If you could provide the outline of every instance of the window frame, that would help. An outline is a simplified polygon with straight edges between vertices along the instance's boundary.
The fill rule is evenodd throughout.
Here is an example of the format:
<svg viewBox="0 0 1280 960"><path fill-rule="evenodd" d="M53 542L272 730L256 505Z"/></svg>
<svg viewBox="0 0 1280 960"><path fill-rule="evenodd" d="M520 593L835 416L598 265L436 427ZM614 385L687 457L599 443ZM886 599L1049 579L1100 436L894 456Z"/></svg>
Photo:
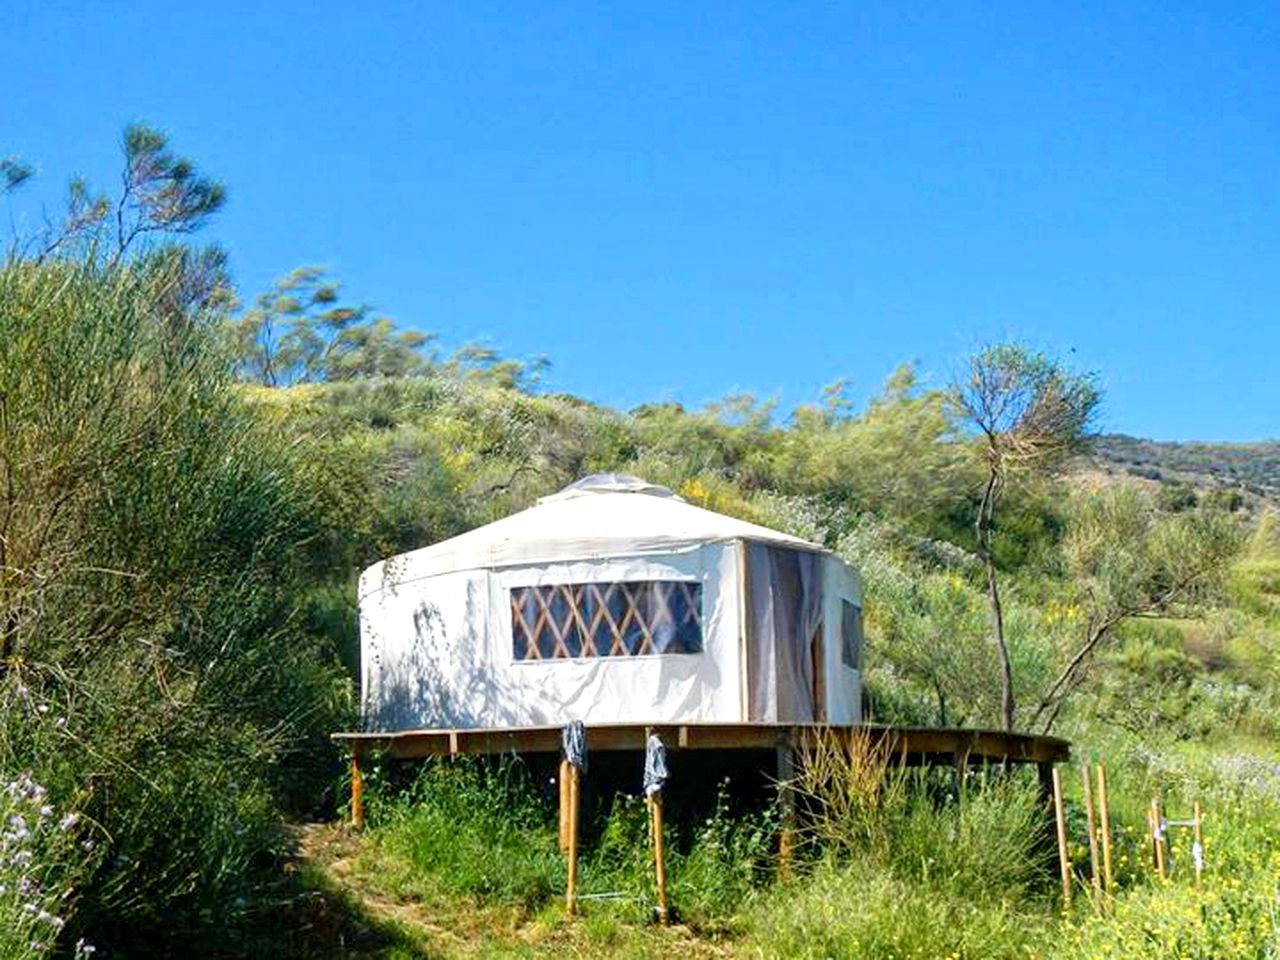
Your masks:
<svg viewBox="0 0 1280 960"><path fill-rule="evenodd" d="M848 597L840 597L841 608L840 625L840 662L844 668L860 673L865 636L862 619L862 609L861 604ZM848 655L851 651L850 639L846 631L847 626L851 619L846 616L846 610L852 610L853 614L851 618L856 630L856 641L852 647L855 663L849 663Z"/></svg>
<svg viewBox="0 0 1280 960"><path fill-rule="evenodd" d="M610 580L577 580L507 584L509 662L515 665L648 660L667 657L686 658L707 655L707 639L704 607L705 585L701 578L667 576ZM696 632L697 649L656 650L655 626L659 623L651 614L647 621L641 617L638 606L651 600L652 592L637 596L634 587L670 587L665 596L658 598L675 631L681 631L691 618ZM556 647L548 657L541 655L540 635L547 618L558 637L552 637ZM634 620L643 630L639 650L630 652L626 638ZM570 598L568 615L557 625L551 612L551 603ZM620 588L625 602L625 609L615 618L609 604L610 597ZM530 597L539 609L531 625L520 610ZM576 630L580 639L577 654L571 653L565 644L565 635ZM598 633L602 628L610 633L608 652L597 652ZM596 608L590 618L583 600L589 591ZM674 620L681 605L685 615L677 625ZM589 638L592 652L586 654L584 638ZM674 601L678 590L683 596L683 605ZM536 656L527 656L530 650L538 652ZM644 652L645 643L653 649Z"/></svg>

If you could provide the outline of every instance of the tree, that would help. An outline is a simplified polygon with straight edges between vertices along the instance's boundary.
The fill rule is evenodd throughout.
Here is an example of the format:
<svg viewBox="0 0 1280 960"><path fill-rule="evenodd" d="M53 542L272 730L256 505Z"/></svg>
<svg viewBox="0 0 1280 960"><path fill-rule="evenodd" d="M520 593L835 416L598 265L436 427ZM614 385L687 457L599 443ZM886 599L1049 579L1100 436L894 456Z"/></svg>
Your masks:
<svg viewBox="0 0 1280 960"><path fill-rule="evenodd" d="M148 233L188 234L200 229L226 202L226 190L223 184L200 174L192 161L171 152L168 135L140 122L125 127L122 142L125 161L121 192L114 206L116 251L111 262L117 262L138 238Z"/></svg>
<svg viewBox="0 0 1280 960"><path fill-rule="evenodd" d="M302 267L277 282L272 290L259 296L253 307L226 322L225 330L233 352L237 373L241 378L273 387L302 382L346 380L371 376L403 376L420 372L435 359L427 350L434 336L416 331L398 331L392 321L384 317L370 317L370 307L340 303L341 285L327 276L321 267Z"/></svg>
<svg viewBox="0 0 1280 960"><path fill-rule="evenodd" d="M120 192L116 197L94 191L83 177L75 176L69 180L61 219L45 219L44 227L31 236L15 238L14 258L41 262L53 259L115 267L129 260L146 260L148 274L155 267L170 279L162 296L181 314L211 306L224 307L231 299L225 252L215 245L197 249L179 243L143 244L143 237L175 238L197 232L225 205L227 193L222 183L202 174L192 160L173 153L167 133L141 123L133 123L124 128L121 143L124 161ZM34 168L15 157L0 159L0 196L17 190L34 176Z"/></svg>
<svg viewBox="0 0 1280 960"><path fill-rule="evenodd" d="M1002 721L1006 730L1013 730L1016 709L1011 662L1006 638L993 543L998 505L1011 479L1048 473L1080 448L1089 435L1101 395L1092 376L1074 374L1052 358L1018 344L1006 343L985 347L970 358L966 374L951 385L952 400L963 417L979 434L986 477L974 524L978 554L985 567L991 624L1000 665Z"/></svg>
<svg viewBox="0 0 1280 960"><path fill-rule="evenodd" d="M1230 562L1242 545L1241 527L1227 512L1216 509L1161 511L1156 499L1133 483L1082 490L1073 498L1073 509L1063 551L1077 605L1084 611L1080 638L1042 694L1030 718L1032 727L1039 723L1045 732L1053 725L1066 698L1080 685L1097 650L1123 621L1136 618L1173 616L1215 596L1222 587Z"/></svg>
<svg viewBox="0 0 1280 960"><path fill-rule="evenodd" d="M798 489L863 512L924 528L950 505L971 480L972 463L959 437L955 418L943 391L925 388L912 364L899 365L863 410L857 412L842 381L825 390L822 407L803 407L793 416L792 427L780 440L779 472Z"/></svg>

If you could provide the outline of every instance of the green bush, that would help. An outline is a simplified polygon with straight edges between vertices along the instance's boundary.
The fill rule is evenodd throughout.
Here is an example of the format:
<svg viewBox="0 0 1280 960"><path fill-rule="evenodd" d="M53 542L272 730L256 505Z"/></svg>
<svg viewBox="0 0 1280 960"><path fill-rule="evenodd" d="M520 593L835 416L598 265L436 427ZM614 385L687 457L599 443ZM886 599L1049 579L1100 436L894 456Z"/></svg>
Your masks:
<svg viewBox="0 0 1280 960"><path fill-rule="evenodd" d="M173 259L145 260L110 270L90 261L8 262L0 267L0 459L7 478L0 499L0 771L31 770L59 804L74 803L84 815L92 853L82 848L78 894L63 939L84 935L113 952L173 953L197 942L205 954L232 951L255 906L278 881L284 785L295 797L320 793L333 774L333 756L319 736L342 719L350 699L333 651L298 628L292 595L306 571L304 544L315 532L314 512L299 467L307 450L269 431L232 384L208 320L175 307Z"/></svg>

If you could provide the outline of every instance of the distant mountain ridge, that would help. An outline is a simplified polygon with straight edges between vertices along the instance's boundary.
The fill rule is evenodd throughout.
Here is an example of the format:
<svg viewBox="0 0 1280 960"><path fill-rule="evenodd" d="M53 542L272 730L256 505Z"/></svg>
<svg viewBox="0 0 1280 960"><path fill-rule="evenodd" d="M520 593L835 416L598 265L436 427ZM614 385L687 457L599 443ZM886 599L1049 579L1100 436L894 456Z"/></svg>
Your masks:
<svg viewBox="0 0 1280 960"><path fill-rule="evenodd" d="M1100 465L1116 471L1160 482L1212 489L1235 489L1252 496L1280 503L1280 439L1248 443L1182 442L1155 441L1118 434L1107 434L1095 438L1091 456Z"/></svg>

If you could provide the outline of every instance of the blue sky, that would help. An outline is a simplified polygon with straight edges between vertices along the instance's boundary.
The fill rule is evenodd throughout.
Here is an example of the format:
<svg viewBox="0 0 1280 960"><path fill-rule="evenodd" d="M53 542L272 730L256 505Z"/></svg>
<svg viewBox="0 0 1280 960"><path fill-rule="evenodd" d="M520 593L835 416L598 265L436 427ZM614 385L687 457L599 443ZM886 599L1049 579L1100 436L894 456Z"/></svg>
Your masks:
<svg viewBox="0 0 1280 960"><path fill-rule="evenodd" d="M298 264L328 264L352 297L453 344L482 337L512 356L549 355L552 386L623 406L666 398L696 405L738 389L777 398L784 408L816 398L823 385L846 376L864 398L903 359L944 381L967 351L993 338L1021 337L1100 373L1107 392L1105 428L1166 439L1256 439L1280 435L1280 11L1273 4L542 3L9 3L0 5L0 151L36 162L42 179L1 212L22 228L74 171L107 188L116 181L120 127L137 118L168 129L177 147L229 185L231 205L203 236L227 246L241 291L250 296Z"/></svg>

